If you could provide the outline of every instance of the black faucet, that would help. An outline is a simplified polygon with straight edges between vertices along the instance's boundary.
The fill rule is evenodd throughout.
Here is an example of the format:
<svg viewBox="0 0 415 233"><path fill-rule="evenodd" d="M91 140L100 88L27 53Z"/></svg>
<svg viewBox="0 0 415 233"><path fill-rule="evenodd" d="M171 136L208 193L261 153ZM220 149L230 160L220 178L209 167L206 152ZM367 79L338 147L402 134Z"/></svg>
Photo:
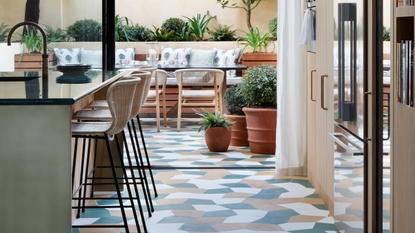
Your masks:
<svg viewBox="0 0 415 233"><path fill-rule="evenodd" d="M11 38L14 31L21 26L26 25L32 26L38 29L40 32L42 36L43 40L43 44L42 65L42 97L44 98L48 98L48 64L47 43L47 37L45 32L43 28L38 24L33 22L27 21L26 22L22 22L15 25L9 32L7 40L7 45L11 47Z"/></svg>

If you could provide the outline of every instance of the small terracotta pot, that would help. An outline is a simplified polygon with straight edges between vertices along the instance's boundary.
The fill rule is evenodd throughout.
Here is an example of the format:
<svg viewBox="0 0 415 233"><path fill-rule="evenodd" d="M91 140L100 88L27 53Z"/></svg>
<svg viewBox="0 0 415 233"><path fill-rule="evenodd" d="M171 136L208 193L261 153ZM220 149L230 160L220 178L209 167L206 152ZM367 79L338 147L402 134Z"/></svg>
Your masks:
<svg viewBox="0 0 415 233"><path fill-rule="evenodd" d="M246 126L246 116L244 115L224 115L228 118L227 122L233 122L233 126L231 128L232 134L231 139L230 146L249 146L248 136L248 132Z"/></svg>
<svg viewBox="0 0 415 233"><path fill-rule="evenodd" d="M248 132L248 138L250 146L250 150L252 153L263 154L275 154L276 144L276 137L277 115L277 109L253 108L244 107L243 110L245 112Z"/></svg>
<svg viewBox="0 0 415 233"><path fill-rule="evenodd" d="M205 133L205 138L208 149L212 152L226 152L229 146L231 139L231 133L227 128L221 127L210 127Z"/></svg>

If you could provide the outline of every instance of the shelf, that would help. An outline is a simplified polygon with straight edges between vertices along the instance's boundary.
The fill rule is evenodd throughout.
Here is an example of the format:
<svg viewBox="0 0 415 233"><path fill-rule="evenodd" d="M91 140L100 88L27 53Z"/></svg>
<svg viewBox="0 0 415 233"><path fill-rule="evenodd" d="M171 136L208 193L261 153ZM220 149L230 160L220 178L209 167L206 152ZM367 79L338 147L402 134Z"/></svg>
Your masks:
<svg viewBox="0 0 415 233"><path fill-rule="evenodd" d="M395 10L395 17L400 17L411 16L415 16L415 6L410 6L406 7L396 7Z"/></svg>

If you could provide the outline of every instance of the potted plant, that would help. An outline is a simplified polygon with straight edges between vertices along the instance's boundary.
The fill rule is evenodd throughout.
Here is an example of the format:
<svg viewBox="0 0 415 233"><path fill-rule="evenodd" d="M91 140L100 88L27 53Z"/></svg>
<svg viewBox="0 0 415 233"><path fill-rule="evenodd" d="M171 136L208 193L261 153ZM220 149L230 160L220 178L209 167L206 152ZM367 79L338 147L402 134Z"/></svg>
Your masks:
<svg viewBox="0 0 415 233"><path fill-rule="evenodd" d="M247 71L238 88L245 99L248 107L244 107L243 110L246 115L246 117L250 148L251 152L261 154L275 154L276 140L277 112L277 96L276 92L277 82L277 72L276 67L270 65L264 64L265 65L250 67Z"/></svg>
<svg viewBox="0 0 415 233"><path fill-rule="evenodd" d="M202 108L203 112L196 112L201 118L200 127L198 131L199 132L203 130L205 131L205 138L208 149L212 152L224 152L228 149L231 139L231 131L229 127L232 126L232 123L227 121L227 118L221 115L218 110L216 116L206 110L207 109Z"/></svg>
<svg viewBox="0 0 415 233"><path fill-rule="evenodd" d="M248 67L259 66L263 64L269 64L277 67L277 54L268 52L268 48L274 40L274 36L270 32L264 33L258 27L254 27L253 29L248 32L243 31L246 35L238 37L238 45L240 44L245 45L242 50L242 54L241 58L242 60L242 64L244 64ZM252 53L243 53L247 47L252 47L253 49Z"/></svg>
<svg viewBox="0 0 415 233"><path fill-rule="evenodd" d="M244 111L241 109L246 106L246 99L243 97L238 89L238 83L232 86L225 92L224 99L225 106L228 111L231 115L226 115L229 121L233 121L233 125L231 128L232 133L230 145L233 146L249 146L248 135L246 124L246 117Z"/></svg>

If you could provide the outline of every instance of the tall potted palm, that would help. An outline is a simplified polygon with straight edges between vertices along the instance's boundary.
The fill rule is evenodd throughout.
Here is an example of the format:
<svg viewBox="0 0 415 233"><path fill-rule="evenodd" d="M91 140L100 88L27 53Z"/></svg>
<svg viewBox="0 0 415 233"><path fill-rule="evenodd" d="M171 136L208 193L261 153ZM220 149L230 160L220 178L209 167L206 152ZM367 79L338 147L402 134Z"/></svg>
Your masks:
<svg viewBox="0 0 415 233"><path fill-rule="evenodd" d="M277 109L277 99L276 95L277 79L277 72L276 67L265 64L260 66L255 66L248 69L243 79L238 88L246 100L248 107L244 107L243 110L246 115L248 134L248 138L251 152L261 154L274 154L276 146Z"/></svg>
<svg viewBox="0 0 415 233"><path fill-rule="evenodd" d="M248 133L246 127L246 117L244 112L242 109L247 106L245 98L243 97L238 89L239 83L232 86L225 92L224 99L225 106L229 113L230 114L225 116L227 117L229 122L232 121L234 125L231 127L232 135L230 145L233 146L249 146Z"/></svg>

